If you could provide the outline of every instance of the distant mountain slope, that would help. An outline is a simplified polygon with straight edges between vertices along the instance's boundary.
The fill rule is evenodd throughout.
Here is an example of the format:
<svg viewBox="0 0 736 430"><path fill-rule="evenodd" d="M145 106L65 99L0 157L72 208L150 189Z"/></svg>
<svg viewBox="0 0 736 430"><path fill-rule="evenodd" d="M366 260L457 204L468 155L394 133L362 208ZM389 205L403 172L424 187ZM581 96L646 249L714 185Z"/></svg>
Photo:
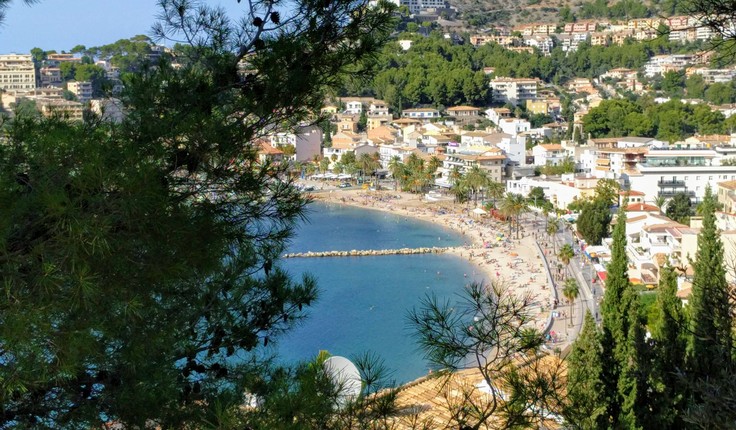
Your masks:
<svg viewBox="0 0 736 430"><path fill-rule="evenodd" d="M460 12L458 19L475 28L536 22L562 23L566 16L569 21L573 18L580 19L617 19L636 18L659 14L670 15L678 10L681 0L658 0L641 2L637 0L619 0L615 1L595 0L448 0L449 4Z"/></svg>

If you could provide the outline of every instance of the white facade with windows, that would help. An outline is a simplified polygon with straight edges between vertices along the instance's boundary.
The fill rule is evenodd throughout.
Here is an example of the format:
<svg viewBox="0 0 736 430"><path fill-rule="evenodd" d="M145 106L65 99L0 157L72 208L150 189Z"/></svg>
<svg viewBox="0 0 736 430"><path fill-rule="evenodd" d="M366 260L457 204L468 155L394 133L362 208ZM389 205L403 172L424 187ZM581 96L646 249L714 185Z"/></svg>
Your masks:
<svg viewBox="0 0 736 430"><path fill-rule="evenodd" d="M500 77L494 79L489 83L492 90L494 102L503 103L509 103L516 105L520 103L524 103L528 100L536 100L539 82L539 79L518 79L512 78Z"/></svg>
<svg viewBox="0 0 736 430"><path fill-rule="evenodd" d="M6 55L0 55L0 88L7 91L28 90L36 89L36 68L31 55L8 54Z"/></svg>
<svg viewBox="0 0 736 430"><path fill-rule="evenodd" d="M706 187L710 185L713 192L717 191L717 183L725 181L736 180L736 166L720 166L720 156L716 151L709 149L651 149L645 157L645 161L638 165L638 174L630 175L625 178L633 189L645 192L648 201L659 195L669 198L680 192L684 192L696 201L701 201L705 194Z"/></svg>

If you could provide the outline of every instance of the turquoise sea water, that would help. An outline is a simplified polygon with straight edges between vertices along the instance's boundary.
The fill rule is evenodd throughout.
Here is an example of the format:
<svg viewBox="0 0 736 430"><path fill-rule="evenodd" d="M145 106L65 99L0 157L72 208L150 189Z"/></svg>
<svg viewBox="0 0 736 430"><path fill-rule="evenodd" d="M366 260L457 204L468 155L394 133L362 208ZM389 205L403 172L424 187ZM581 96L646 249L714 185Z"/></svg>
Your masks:
<svg viewBox="0 0 736 430"><path fill-rule="evenodd" d="M284 267L295 277L307 271L315 276L321 289L321 298L312 308L308 320L280 341L277 347L282 358L288 361L311 359L323 348L334 355L353 357L372 351L383 358L398 383L408 382L427 373L428 365L417 347L407 326L406 314L430 292L440 297L451 298L474 278L474 268L467 261L450 255L436 254L414 255L288 259L283 262ZM315 202L309 215L309 222L301 227L288 252L439 246L454 246L464 244L463 236L435 225L376 211Z"/></svg>

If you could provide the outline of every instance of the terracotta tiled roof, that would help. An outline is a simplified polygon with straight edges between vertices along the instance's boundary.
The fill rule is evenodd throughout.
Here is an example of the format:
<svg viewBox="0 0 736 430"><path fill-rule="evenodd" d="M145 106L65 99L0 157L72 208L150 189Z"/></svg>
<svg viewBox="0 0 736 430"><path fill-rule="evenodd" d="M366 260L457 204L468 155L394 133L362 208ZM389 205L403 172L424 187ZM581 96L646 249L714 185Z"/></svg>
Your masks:
<svg viewBox="0 0 736 430"><path fill-rule="evenodd" d="M718 186L724 188L731 190L736 190L736 180L731 180L733 181L726 181L717 183Z"/></svg>
<svg viewBox="0 0 736 430"><path fill-rule="evenodd" d="M655 212L659 213L660 209L656 206L643 203L636 203L627 206L625 210L628 212Z"/></svg>

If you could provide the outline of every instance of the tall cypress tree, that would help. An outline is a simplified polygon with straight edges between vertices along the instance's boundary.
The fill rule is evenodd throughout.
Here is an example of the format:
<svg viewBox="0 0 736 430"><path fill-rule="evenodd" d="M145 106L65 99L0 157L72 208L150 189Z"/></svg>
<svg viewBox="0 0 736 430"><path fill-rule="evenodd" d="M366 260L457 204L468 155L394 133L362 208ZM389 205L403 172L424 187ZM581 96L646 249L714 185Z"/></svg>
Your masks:
<svg viewBox="0 0 736 430"><path fill-rule="evenodd" d="M715 199L709 186L702 204L703 225L699 235L692 287L692 296L690 302L690 328L692 335L689 339L688 350L688 365L691 375L698 380L711 375L713 369L727 369L731 367L732 361L731 355L733 346L732 319L730 313L728 287L723 259L723 246L715 222Z"/></svg>
<svg viewBox="0 0 736 430"><path fill-rule="evenodd" d="M602 351L599 337L600 333L589 310L585 316L582 331L572 346L572 350L567 359L568 365L567 397L568 403L565 411L566 419L577 428L592 429L604 428L606 424L606 405L603 398L603 383L601 379L602 371Z"/></svg>
<svg viewBox="0 0 736 430"><path fill-rule="evenodd" d="M609 420L615 422L621 414L621 400L619 396L618 384L621 373L622 364L626 358L628 327L628 314L624 306L625 292L630 288L628 274L628 262L626 254L626 238L625 233L626 215L623 210L618 214L616 226L613 231L612 257L607 267L606 289L601 308L602 318L603 316L601 339L603 369L602 378Z"/></svg>
<svg viewBox="0 0 736 430"><path fill-rule="evenodd" d="M618 420L618 428L633 429L658 428L656 421L652 422L649 411L650 395L649 385L650 371L650 355L645 341L644 326L640 312L638 294L630 286L624 292L622 303L629 321L626 342L622 349L625 349L625 358L619 362L621 369L618 381L618 390L621 401L621 411Z"/></svg>
<svg viewBox="0 0 736 430"><path fill-rule="evenodd" d="M642 428L649 412L648 402L649 384L649 356L644 337L644 328L639 309L639 299L628 279L628 258L626 254L626 213L622 210L617 217L617 223L613 231L612 258L607 267L606 290L601 308L603 319L601 340L603 369L602 380L604 385L608 419L610 427L635 429Z"/></svg>
<svg viewBox="0 0 736 430"><path fill-rule="evenodd" d="M652 402L653 418L657 420L661 429L671 428L673 429L682 428L684 424L679 414L684 396L684 387L677 373L684 370L686 345L686 323L681 301L676 295L677 287L677 278L674 270L669 264L662 269L655 307L655 314L650 326L654 350L653 365L653 377L654 391L658 397Z"/></svg>

